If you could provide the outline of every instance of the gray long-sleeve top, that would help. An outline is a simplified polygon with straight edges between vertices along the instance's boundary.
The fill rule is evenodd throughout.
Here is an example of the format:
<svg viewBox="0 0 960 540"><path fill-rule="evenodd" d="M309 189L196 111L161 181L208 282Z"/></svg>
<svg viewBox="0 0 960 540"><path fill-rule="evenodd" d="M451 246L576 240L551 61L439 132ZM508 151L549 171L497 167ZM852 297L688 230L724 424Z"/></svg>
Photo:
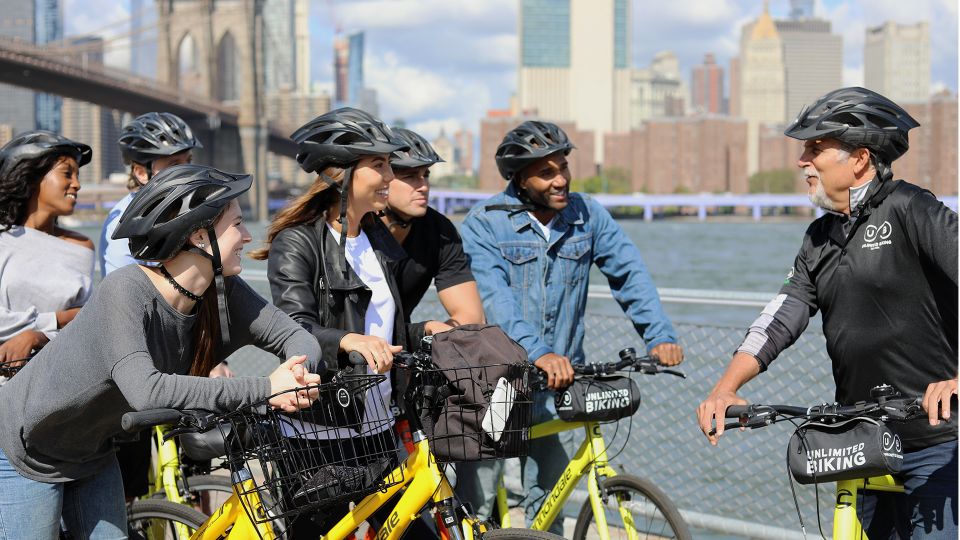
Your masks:
<svg viewBox="0 0 960 540"><path fill-rule="evenodd" d="M16 226L0 234L0 344L27 330L34 330L42 332L52 339L58 334L56 312L84 305L90 295L93 283L94 252L86 247L66 241L31 228Z"/></svg>
<svg viewBox="0 0 960 540"><path fill-rule="evenodd" d="M121 433L120 418L126 411L156 408L201 409L223 412L268 397L271 389L268 377L210 378L188 376L194 351L192 334L197 315L182 315L166 302L140 267L132 264L108 275L75 319L18 374L0 388L0 447L21 475L41 482L64 482L91 476L109 464L113 450L112 439ZM307 366L313 372L319 364L320 348L314 337L253 291L239 278L226 278L232 342L230 350L216 351L219 360L243 345L254 344L285 359L295 355L308 355Z"/></svg>

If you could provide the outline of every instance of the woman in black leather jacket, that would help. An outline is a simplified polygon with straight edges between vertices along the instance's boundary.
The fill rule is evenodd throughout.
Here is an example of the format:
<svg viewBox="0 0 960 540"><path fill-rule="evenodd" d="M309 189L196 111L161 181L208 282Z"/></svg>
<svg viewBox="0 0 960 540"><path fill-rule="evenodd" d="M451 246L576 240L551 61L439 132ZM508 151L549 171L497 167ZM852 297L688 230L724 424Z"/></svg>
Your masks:
<svg viewBox="0 0 960 540"><path fill-rule="evenodd" d="M376 215L386 208L389 182L394 178L388 158L393 151L406 148L385 124L365 112L347 107L322 115L298 129L292 137L299 147L298 160L305 171L318 173L318 178L307 192L294 200L276 216L268 231L267 246L251 255L255 258L268 260L268 277L274 304L312 333L319 342L329 372L346 366L348 352L360 351L373 372L386 373L392 368L393 354L404 348L413 350L423 336L451 328L438 320L412 324L405 321L396 278L396 266L406 255ZM395 449L392 414L388 408L397 380L393 376L378 385L382 400L371 400L368 393L360 429L354 432L343 429L294 433L304 448L350 458L353 447ZM348 509L342 504L342 512L331 510L323 520L300 518L292 526L292 537L316 537L328 530ZM353 455L363 460L358 449Z"/></svg>

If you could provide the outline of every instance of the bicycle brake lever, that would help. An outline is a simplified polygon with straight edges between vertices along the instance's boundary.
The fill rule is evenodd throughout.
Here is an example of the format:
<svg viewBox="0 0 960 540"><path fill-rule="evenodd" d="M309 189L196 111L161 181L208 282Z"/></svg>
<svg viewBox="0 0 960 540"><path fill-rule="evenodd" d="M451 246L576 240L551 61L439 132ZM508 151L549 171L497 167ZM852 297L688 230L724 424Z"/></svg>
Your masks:
<svg viewBox="0 0 960 540"><path fill-rule="evenodd" d="M664 369L660 372L672 375L677 376L684 379L687 377L684 373L677 370L669 369Z"/></svg>

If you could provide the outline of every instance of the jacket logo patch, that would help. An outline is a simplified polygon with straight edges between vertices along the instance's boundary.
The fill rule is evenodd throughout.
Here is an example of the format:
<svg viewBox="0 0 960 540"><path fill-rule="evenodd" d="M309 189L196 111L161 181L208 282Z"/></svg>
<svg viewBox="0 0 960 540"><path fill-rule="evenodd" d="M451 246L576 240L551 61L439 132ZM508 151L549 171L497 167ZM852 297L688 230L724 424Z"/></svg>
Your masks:
<svg viewBox="0 0 960 540"><path fill-rule="evenodd" d="M863 238L864 242L861 248L864 249L876 250L885 245L891 245L893 240L889 240L892 233L892 227L888 221L885 221L878 226L870 224L865 228Z"/></svg>

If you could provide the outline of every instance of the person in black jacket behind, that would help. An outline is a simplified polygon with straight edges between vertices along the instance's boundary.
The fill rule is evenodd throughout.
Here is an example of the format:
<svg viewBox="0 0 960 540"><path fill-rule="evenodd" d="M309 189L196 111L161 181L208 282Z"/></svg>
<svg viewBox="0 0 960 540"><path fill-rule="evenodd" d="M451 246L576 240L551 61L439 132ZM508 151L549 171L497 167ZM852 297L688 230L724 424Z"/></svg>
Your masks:
<svg viewBox="0 0 960 540"><path fill-rule="evenodd" d="M792 269L778 295L751 326L725 374L697 410L701 429L715 445L723 431L724 413L729 405L746 403L736 393L742 385L767 368L779 353L794 343L818 309L822 312L823 329L836 383L836 402L847 405L870 398L870 388L887 383L906 396L923 395L923 405L929 417L894 425L903 440L904 459L900 479L904 481L905 494L869 492L863 499L861 519L870 538L888 538L895 528L900 538L957 538L957 288L958 217L930 192L903 180L893 180L890 164L908 150L908 131L920 124L894 102L869 90L854 87L832 91L802 111L784 134L805 142L798 164L810 186L810 201L828 212L809 226Z"/></svg>
<svg viewBox="0 0 960 540"><path fill-rule="evenodd" d="M393 178L389 154L406 147L384 123L367 113L353 108L340 108L318 117L298 129L291 137L299 146L297 160L305 171L319 174L315 184L278 213L268 230L266 247L250 254L256 259L268 259L268 277L274 304L313 334L320 343L324 361L331 372L346 366L347 353L359 351L373 372L389 373L395 352L417 348L423 336L451 328L438 320L412 324L406 321L395 276L397 266L406 255L376 215L386 209L389 183ZM373 447L395 447L392 413L389 406L396 379L390 376L378 386L384 408L367 401L361 435ZM334 508L325 516L301 517L291 527L292 538L315 538L326 531L349 510L346 504ZM335 446L346 453L345 446L332 439L328 442L304 441L326 452Z"/></svg>

